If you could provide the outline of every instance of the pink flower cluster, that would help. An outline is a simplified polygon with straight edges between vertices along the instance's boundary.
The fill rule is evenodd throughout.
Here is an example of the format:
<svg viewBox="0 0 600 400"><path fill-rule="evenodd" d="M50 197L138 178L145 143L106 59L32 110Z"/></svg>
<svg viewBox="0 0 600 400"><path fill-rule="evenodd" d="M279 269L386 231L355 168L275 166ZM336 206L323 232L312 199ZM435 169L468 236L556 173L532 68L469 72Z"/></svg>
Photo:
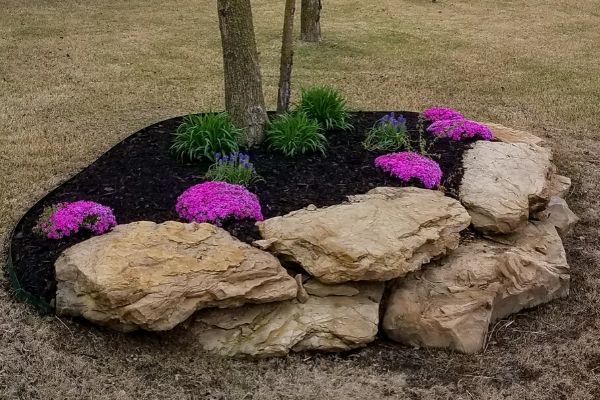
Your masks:
<svg viewBox="0 0 600 400"><path fill-rule="evenodd" d="M81 201L58 203L46 209L34 229L35 231L52 239L59 239L70 236L83 228L87 229L97 235L104 233L116 225L116 219L111 208L92 201L85 201Z"/></svg>
<svg viewBox="0 0 600 400"><path fill-rule="evenodd" d="M463 115L457 111L451 108L443 107L432 107L423 111L421 114L424 118L432 122L444 120L454 120L461 119L459 120L465 119Z"/></svg>
<svg viewBox="0 0 600 400"><path fill-rule="evenodd" d="M407 151L388 154L375 158L375 166L380 168L403 181L407 182L414 178L418 179L426 188L430 189L440 184L442 176L442 172L438 163L431 159L414 152Z"/></svg>
<svg viewBox="0 0 600 400"><path fill-rule="evenodd" d="M463 120L440 120L432 123L427 129L427 131L438 137L447 137L453 140L461 140L465 138L473 138L477 136L485 140L491 140L495 138L491 130L485 125L474 121L462 119Z"/></svg>
<svg viewBox="0 0 600 400"><path fill-rule="evenodd" d="M224 220L228 218L243 219L248 218L260 221L263 220L260 203L256 195L252 193L242 186L219 181L211 181L195 185L189 188L178 197L176 205L176 211L182 219L192 222L212 222L218 225Z"/></svg>

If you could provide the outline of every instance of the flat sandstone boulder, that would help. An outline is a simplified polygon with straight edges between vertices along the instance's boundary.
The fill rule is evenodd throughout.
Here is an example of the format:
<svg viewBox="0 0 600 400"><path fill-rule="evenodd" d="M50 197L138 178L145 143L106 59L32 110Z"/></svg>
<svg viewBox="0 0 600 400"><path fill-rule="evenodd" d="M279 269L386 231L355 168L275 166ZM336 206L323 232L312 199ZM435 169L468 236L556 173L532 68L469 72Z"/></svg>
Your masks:
<svg viewBox="0 0 600 400"><path fill-rule="evenodd" d="M503 142L510 143L525 143L537 145L540 145L545 141L541 138L528 132L507 127L500 124L490 123L485 123L485 125L489 127L494 135L495 138Z"/></svg>
<svg viewBox="0 0 600 400"><path fill-rule="evenodd" d="M55 264L57 284L56 309L58 314L84 317L92 322L122 331L141 329L152 331L168 330L185 320L197 310L209 307L236 307L246 303L263 303L296 298L297 284L274 256L241 242L222 229L209 224L187 224L171 221L160 224L144 221L117 226L109 233L89 239L73 246L62 253Z"/></svg>
<svg viewBox="0 0 600 400"><path fill-rule="evenodd" d="M565 237L570 233L571 229L579 220L576 214L572 212L567 203L562 197L550 197L548 204L544 210L539 212L534 216L541 221L546 221L556 227L557 230L561 237Z"/></svg>
<svg viewBox="0 0 600 400"><path fill-rule="evenodd" d="M510 143L478 141L465 154L463 159L464 173L460 188L460 200L471 215L474 228L485 233L511 233L525 226L530 214L544 208L550 197L550 181L553 171L550 150L535 145L524 143Z"/></svg>
<svg viewBox="0 0 600 400"><path fill-rule="evenodd" d="M554 227L550 223L532 222L521 232L496 239L502 242L480 239L462 245L448 256L405 278L398 280L389 297L383 321L383 328L391 339L411 346L441 347L467 353L477 352L483 349L490 323L522 310L568 295L569 289L569 268L561 240Z"/></svg>
<svg viewBox="0 0 600 400"><path fill-rule="evenodd" d="M256 305L247 305L236 309L218 310L204 310L194 315L194 319L180 337L184 338L185 346L197 346L204 350L227 356L269 357L286 355L291 351L295 352L312 350L330 352L338 352L362 347L374 340L377 334L379 318L379 306L385 283L360 283L327 288L318 283L312 284L310 280L306 284L308 299L303 303L296 300Z"/></svg>
<svg viewBox="0 0 600 400"><path fill-rule="evenodd" d="M442 255L458 246L459 233L471 223L469 215L459 202L436 191L410 187L406 188L377 188L364 195L352 196L350 202L319 209L315 207L299 210L281 217L276 217L257 223L263 239L255 244L271 251L284 259L299 263L308 273L325 283L339 283L364 280L383 281L399 277L418 269L433 258Z"/></svg>

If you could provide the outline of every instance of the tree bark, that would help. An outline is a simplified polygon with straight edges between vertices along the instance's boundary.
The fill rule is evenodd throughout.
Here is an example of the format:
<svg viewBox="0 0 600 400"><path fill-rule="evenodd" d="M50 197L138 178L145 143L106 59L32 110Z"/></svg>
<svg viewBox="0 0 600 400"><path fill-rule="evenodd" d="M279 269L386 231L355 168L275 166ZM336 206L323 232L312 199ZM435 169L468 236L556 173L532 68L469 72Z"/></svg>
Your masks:
<svg viewBox="0 0 600 400"><path fill-rule="evenodd" d="M217 0L218 11L223 53L225 98L226 108L231 117L234 124L244 129L244 136L241 144L250 147L260 143L264 136L264 129L267 119L258 54L255 38L250 0Z"/></svg>
<svg viewBox="0 0 600 400"><path fill-rule="evenodd" d="M320 15L322 7L321 0L302 0L301 9L301 40L308 42L320 42L322 39L320 24Z"/></svg>
<svg viewBox="0 0 600 400"><path fill-rule="evenodd" d="M294 44L293 37L293 28L296 0L286 0L285 6L281 54L279 87L277 105L277 113L288 111L291 92L291 77L293 61Z"/></svg>

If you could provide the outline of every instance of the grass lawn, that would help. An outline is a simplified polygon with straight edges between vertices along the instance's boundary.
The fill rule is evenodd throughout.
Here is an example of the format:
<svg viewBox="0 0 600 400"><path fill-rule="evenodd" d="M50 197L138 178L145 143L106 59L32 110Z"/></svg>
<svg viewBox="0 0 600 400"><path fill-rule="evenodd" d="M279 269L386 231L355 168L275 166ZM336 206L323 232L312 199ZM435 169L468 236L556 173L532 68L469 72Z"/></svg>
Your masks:
<svg viewBox="0 0 600 400"><path fill-rule="evenodd" d="M124 335L53 317L40 317L31 308L10 298L4 283L0 288L0 399L364 399L394 398L425 399L600 399L600 59L600 8L597 0L507 0L489 1L443 0L433 4L428 0L325 0L322 20L325 41L319 45L298 45L294 64L293 89L324 82L341 88L355 110L418 110L431 105L449 105L476 119L528 130L551 143L560 172L573 178L574 188L568 199L582 220L565 243L572 271L572 296L498 322L491 331L490 344L483 354L469 356L381 344L344 356L305 354L258 362L223 360L190 351L142 334ZM0 9L0 239L5 247L10 229L35 200L85 166L129 134L155 121L191 112L223 109L222 65L215 1L206 0L97 0L3 0ZM266 95L271 109L275 106L283 2L272 0L252 0Z"/></svg>

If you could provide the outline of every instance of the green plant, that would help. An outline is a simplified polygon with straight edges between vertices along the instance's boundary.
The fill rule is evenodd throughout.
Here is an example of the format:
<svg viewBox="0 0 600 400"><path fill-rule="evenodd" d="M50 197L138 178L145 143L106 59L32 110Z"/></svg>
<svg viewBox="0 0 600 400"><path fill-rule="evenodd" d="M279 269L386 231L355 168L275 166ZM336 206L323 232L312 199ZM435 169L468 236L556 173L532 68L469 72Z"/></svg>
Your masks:
<svg viewBox="0 0 600 400"><path fill-rule="evenodd" d="M210 167L205 175L207 179L215 181L222 181L234 184L238 184L246 186L256 181L261 179L257 173L252 163L251 163L248 155L241 153L235 152L229 155L215 154L215 163Z"/></svg>
<svg viewBox="0 0 600 400"><path fill-rule="evenodd" d="M374 150L385 151L410 150L411 146L410 139L406 125L406 119L401 115L397 116L392 112L379 119L373 127L369 131L362 145L369 151L376 151Z"/></svg>
<svg viewBox="0 0 600 400"><path fill-rule="evenodd" d="M431 152L434 145L438 138L437 136L429 135L425 133L425 117L421 114L419 114L416 126L419 137L418 139L419 153L425 156L434 157L439 157L439 155ZM427 141L426 138L430 138L430 142Z"/></svg>
<svg viewBox="0 0 600 400"><path fill-rule="evenodd" d="M228 114L224 112L220 112L185 116L175 135L175 142L170 148L182 158L187 158L191 160L199 160L203 158L214 160L214 153L231 153L239 149L238 141L243 131L236 127L232 122Z"/></svg>
<svg viewBox="0 0 600 400"><path fill-rule="evenodd" d="M348 129L352 127L349 121L349 116L346 101L343 97L336 89L326 86L318 86L303 90L298 108L307 114L309 118L314 119L326 129Z"/></svg>
<svg viewBox="0 0 600 400"><path fill-rule="evenodd" d="M308 117L302 110L290 113L284 113L279 115L270 123L266 133L267 141L269 145L269 149L273 149L281 152L289 156L319 151L324 154L325 152L327 140L321 131L321 128L316 120Z"/></svg>

